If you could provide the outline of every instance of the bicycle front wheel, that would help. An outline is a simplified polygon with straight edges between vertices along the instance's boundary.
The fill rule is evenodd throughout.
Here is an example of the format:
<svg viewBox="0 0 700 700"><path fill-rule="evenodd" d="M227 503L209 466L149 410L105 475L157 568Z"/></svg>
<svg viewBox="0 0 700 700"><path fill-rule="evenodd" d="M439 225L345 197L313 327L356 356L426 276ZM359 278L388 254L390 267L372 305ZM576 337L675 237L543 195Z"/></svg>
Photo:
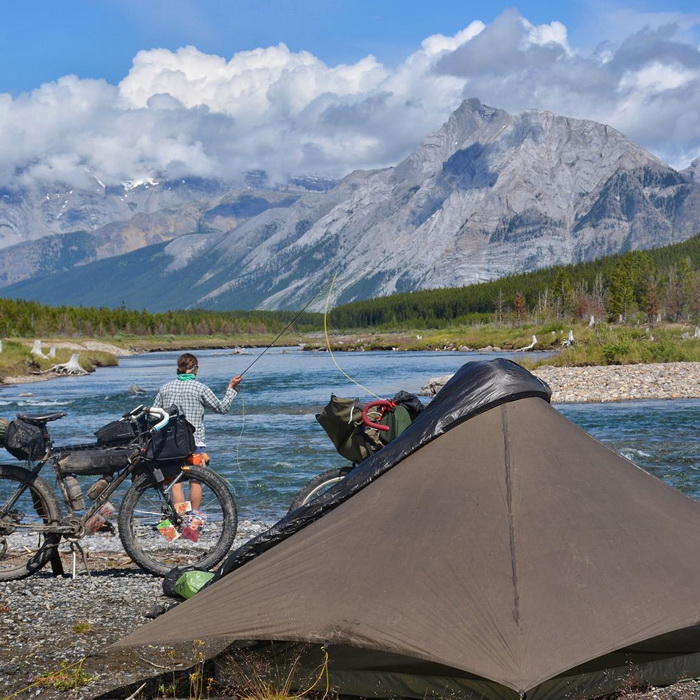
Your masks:
<svg viewBox="0 0 700 700"><path fill-rule="evenodd" d="M176 566L190 565L202 569L211 569L223 560L233 543L237 527L237 512L235 502L225 481L212 470L195 467L188 467L181 482L187 492L188 482L195 481L201 485L202 501L198 509L204 516L204 524L194 532L190 529L185 531L186 522L175 528L175 515L160 489L150 474L140 474L126 493L121 504L118 521L120 538L129 557L144 570L153 574L163 576ZM173 524L173 529L169 531L164 526L167 519Z"/></svg>
<svg viewBox="0 0 700 700"><path fill-rule="evenodd" d="M0 581L21 579L38 571L48 562L60 542L61 535L45 532L46 525L60 521L60 506L54 493L46 482L38 476L33 477L27 469L13 465L0 465ZM17 497L11 504L11 500L19 492Z"/></svg>
<svg viewBox="0 0 700 700"><path fill-rule="evenodd" d="M354 467L348 466L349 467L336 468L324 471L309 481L299 492L294 499L288 511L290 513L303 505L305 505L324 493L350 473Z"/></svg>

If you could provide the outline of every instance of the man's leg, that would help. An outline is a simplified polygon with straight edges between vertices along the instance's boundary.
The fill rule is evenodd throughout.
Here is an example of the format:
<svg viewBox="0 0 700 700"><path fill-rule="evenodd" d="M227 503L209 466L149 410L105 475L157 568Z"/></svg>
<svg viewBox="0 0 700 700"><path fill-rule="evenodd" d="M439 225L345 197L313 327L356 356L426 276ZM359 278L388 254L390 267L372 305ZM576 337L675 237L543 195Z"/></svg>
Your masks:
<svg viewBox="0 0 700 700"><path fill-rule="evenodd" d="M201 505L202 497L202 487L200 482L194 480L190 480L190 499L192 510L199 510Z"/></svg>
<svg viewBox="0 0 700 700"><path fill-rule="evenodd" d="M175 504L184 502L185 500L183 488L182 483L178 482L172 486L172 493L173 501ZM201 499L201 493L200 495L200 501Z"/></svg>

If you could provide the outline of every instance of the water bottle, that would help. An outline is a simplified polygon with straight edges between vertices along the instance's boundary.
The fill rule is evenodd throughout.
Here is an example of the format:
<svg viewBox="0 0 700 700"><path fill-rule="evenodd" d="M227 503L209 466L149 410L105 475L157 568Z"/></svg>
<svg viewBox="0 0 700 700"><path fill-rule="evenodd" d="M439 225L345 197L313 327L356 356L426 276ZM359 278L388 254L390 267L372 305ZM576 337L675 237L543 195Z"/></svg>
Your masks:
<svg viewBox="0 0 700 700"><path fill-rule="evenodd" d="M77 479L73 475L64 476L64 483L69 501L73 510L83 510L85 507L85 503L80 485Z"/></svg>
<svg viewBox="0 0 700 700"><path fill-rule="evenodd" d="M90 488L87 492L88 498L93 501L97 499L102 493L112 480L112 476L105 476L96 481Z"/></svg>

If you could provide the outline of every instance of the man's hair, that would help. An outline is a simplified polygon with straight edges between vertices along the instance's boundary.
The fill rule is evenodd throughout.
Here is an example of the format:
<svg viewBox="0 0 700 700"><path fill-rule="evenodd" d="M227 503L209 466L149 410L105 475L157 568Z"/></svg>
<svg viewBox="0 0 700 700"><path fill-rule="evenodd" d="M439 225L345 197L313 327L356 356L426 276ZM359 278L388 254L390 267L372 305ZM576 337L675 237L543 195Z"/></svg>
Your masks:
<svg viewBox="0 0 700 700"><path fill-rule="evenodd" d="M184 353L177 359L177 374L187 374L191 373L198 368L198 361L196 357L189 353Z"/></svg>

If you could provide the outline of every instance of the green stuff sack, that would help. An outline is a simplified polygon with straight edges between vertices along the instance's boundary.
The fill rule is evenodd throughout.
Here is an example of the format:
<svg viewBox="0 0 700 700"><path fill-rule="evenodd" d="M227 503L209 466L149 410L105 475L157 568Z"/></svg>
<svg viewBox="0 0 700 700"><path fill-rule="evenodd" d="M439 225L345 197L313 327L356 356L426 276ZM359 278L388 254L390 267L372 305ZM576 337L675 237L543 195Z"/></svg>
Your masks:
<svg viewBox="0 0 700 700"><path fill-rule="evenodd" d="M383 444L387 444L397 437L411 424L412 420L409 412L403 405L398 405L391 411L387 411L379 422L389 427L389 431L378 431L378 438Z"/></svg>
<svg viewBox="0 0 700 700"><path fill-rule="evenodd" d="M194 570L183 573L177 580L174 585L174 591L184 599L188 599L195 595L201 588L213 578L215 574L211 572L198 570Z"/></svg>
<svg viewBox="0 0 700 700"><path fill-rule="evenodd" d="M362 407L355 399L341 398L332 394L330 401L316 417L316 419L327 433L340 455L354 463L358 463L370 456L380 445L373 445L366 434L362 420Z"/></svg>
<svg viewBox="0 0 700 700"><path fill-rule="evenodd" d="M330 401L315 418L326 432L340 455L356 464L369 457L396 437L411 424L413 417L410 408L405 405L396 405L394 409L385 412L380 419L378 411L376 415L369 414L369 419L389 427L389 431L382 431L366 426L362 419L362 405L355 399L341 398L332 394ZM422 407L417 398L403 392L402 396L415 398L421 411Z"/></svg>

